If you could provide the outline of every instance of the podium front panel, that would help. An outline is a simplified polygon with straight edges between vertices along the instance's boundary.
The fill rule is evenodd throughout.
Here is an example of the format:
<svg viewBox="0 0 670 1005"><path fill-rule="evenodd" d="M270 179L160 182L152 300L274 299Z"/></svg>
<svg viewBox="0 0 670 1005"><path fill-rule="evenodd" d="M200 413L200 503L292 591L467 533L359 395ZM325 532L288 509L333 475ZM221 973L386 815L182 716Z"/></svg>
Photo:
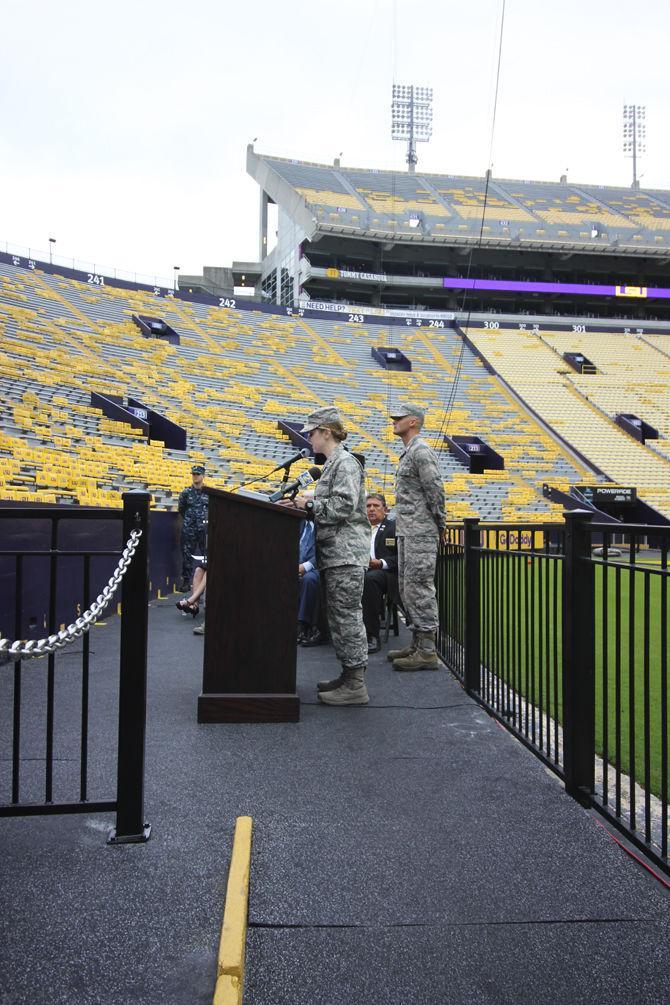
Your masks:
<svg viewBox="0 0 670 1005"><path fill-rule="evenodd" d="M296 641L298 602L298 562L301 521L295 511L210 489L208 538L207 603L202 695L296 695Z"/></svg>

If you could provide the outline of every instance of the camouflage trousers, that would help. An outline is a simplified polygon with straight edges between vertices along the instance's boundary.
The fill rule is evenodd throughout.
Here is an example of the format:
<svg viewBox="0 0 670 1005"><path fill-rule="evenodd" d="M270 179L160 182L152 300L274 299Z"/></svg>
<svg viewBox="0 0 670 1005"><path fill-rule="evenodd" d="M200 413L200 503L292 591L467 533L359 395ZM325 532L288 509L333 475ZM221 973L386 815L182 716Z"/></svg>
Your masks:
<svg viewBox="0 0 670 1005"><path fill-rule="evenodd" d="M328 625L337 658L344 667L354 667L368 665L367 636L363 622L361 601L364 582L364 568L355 566L338 566L319 571L324 585Z"/></svg>
<svg viewBox="0 0 670 1005"><path fill-rule="evenodd" d="M435 584L436 561L439 543L439 538L437 533L410 537L398 537L398 584L403 607L413 628L418 631L427 632L435 631L438 626L438 611Z"/></svg>

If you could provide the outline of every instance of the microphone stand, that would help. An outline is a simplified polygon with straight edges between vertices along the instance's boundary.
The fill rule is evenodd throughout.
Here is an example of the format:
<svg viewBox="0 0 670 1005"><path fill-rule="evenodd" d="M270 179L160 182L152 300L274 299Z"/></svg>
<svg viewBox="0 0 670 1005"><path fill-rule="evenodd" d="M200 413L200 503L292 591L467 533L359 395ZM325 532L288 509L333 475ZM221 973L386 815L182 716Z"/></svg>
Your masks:
<svg viewBox="0 0 670 1005"><path fill-rule="evenodd" d="M230 491L233 493L240 489L261 481L269 479L270 475L274 474L277 469L276 468L265 474L241 483ZM287 462L283 465L284 471L281 484L285 485L288 481L291 466L294 461Z"/></svg>

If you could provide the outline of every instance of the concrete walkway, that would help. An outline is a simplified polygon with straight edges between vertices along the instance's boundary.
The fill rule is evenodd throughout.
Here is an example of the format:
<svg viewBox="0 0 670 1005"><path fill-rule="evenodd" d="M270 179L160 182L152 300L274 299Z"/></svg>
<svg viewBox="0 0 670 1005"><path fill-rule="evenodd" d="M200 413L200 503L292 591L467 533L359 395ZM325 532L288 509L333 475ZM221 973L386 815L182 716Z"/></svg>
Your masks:
<svg viewBox="0 0 670 1005"><path fill-rule="evenodd" d="M449 673L395 674L382 654L372 657L368 674L370 707L332 710L315 702L315 681L336 670L331 648L300 650L299 687L303 703L300 724L200 726L195 721L203 639L191 635L192 621L178 616L172 603L161 602L150 611L150 671L146 813L154 834L147 845L107 848L104 838L112 816L0 819L0 1005L27 1003L190 1005L211 1002L228 862L236 816L249 813L254 821L245 1002L249 1005L437 1005L443 1003L660 1003L668 1000L670 900L664 888L620 850L593 816L573 802L540 763L468 698ZM93 714L92 798L111 795L119 623L114 619L93 636ZM77 772L75 735L66 726L76 707L76 657L59 657L59 684L71 694L56 707L61 795ZM8 670L0 668L2 797L6 795ZM40 768L38 736L26 729L24 750L27 785ZM37 731L45 665L38 665L24 688L33 695L32 724Z"/></svg>

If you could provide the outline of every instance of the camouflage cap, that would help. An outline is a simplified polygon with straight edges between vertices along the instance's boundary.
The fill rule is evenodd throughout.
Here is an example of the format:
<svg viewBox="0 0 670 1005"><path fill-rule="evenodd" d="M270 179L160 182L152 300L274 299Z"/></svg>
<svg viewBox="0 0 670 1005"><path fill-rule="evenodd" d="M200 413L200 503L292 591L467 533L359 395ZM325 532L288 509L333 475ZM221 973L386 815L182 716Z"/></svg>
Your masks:
<svg viewBox="0 0 670 1005"><path fill-rule="evenodd" d="M205 475L205 466L201 464L194 464L191 469L191 474L200 474Z"/></svg>
<svg viewBox="0 0 670 1005"><path fill-rule="evenodd" d="M338 411L335 407L329 406L317 410L308 416L305 424L300 431L303 435L321 426L328 426L334 423L341 422L341 418Z"/></svg>
<svg viewBox="0 0 670 1005"><path fill-rule="evenodd" d="M422 424L425 418L425 413L418 405L407 403L399 403L395 408L390 411L390 418L395 419L411 416L418 418Z"/></svg>

